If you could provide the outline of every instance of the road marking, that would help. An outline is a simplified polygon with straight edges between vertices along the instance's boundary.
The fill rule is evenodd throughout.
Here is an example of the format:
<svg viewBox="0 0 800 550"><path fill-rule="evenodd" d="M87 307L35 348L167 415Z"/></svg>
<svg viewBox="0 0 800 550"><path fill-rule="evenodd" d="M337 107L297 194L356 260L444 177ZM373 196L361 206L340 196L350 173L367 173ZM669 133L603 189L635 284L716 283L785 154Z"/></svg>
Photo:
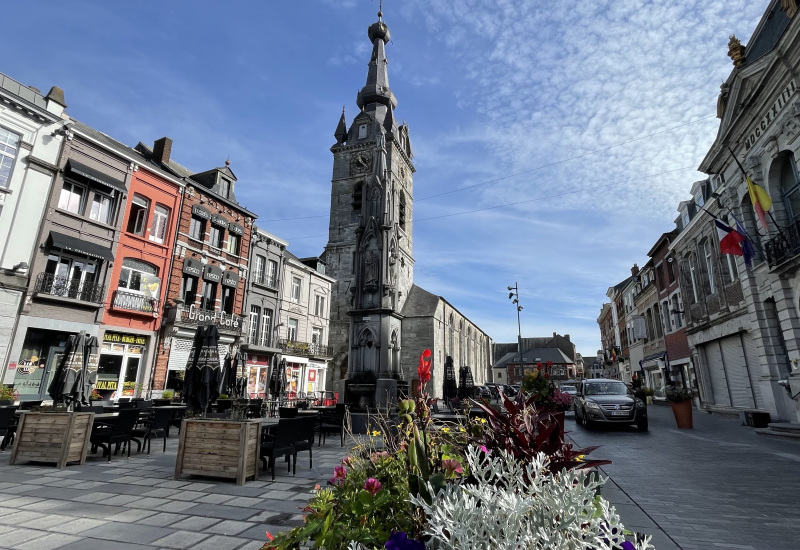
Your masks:
<svg viewBox="0 0 800 550"><path fill-rule="evenodd" d="M799 462L800 462L800 456L788 453L776 452L775 451L774 455L778 456Z"/></svg>

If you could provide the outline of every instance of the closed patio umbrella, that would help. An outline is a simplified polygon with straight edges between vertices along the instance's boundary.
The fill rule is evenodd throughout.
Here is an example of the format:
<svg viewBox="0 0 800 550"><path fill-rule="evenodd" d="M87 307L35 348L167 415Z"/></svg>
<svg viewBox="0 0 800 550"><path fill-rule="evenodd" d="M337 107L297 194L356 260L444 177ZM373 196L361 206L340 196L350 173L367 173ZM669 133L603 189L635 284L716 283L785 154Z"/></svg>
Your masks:
<svg viewBox="0 0 800 550"><path fill-rule="evenodd" d="M76 384L83 362L83 347L86 333L82 332L80 334L70 335L65 346L64 352L53 376L48 391L49 396L53 399L54 404L62 402L66 403L72 390Z"/></svg>
<svg viewBox="0 0 800 550"><path fill-rule="evenodd" d="M192 349L187 364L184 385L184 394L188 408L205 413L209 403L217 399L221 391L223 378L218 349L219 331L214 325L197 327Z"/></svg>
<svg viewBox="0 0 800 550"><path fill-rule="evenodd" d="M459 399L463 399L471 397L474 383L470 368L467 366L462 366L459 370L459 380L458 395Z"/></svg>
<svg viewBox="0 0 800 550"><path fill-rule="evenodd" d="M223 370L224 376L224 386L225 391L231 398L240 399L247 397L247 380L244 365L245 361L240 351L234 353L228 352L225 357Z"/></svg>
<svg viewBox="0 0 800 550"><path fill-rule="evenodd" d="M282 360L273 366L269 384L269 390L272 397L277 398L285 387L285 360Z"/></svg>
<svg viewBox="0 0 800 550"><path fill-rule="evenodd" d="M443 398L446 403L458 396L458 389L452 356L446 356L445 363L445 369L443 385Z"/></svg>
<svg viewBox="0 0 800 550"><path fill-rule="evenodd" d="M69 390L69 397L74 402L88 405L93 386L96 382L98 365L96 356L93 352L98 348L98 342L96 337L92 336L86 336L83 340L83 344L81 352L75 356L80 355L80 369L77 373L74 384ZM76 362L73 362L74 367L78 366Z"/></svg>

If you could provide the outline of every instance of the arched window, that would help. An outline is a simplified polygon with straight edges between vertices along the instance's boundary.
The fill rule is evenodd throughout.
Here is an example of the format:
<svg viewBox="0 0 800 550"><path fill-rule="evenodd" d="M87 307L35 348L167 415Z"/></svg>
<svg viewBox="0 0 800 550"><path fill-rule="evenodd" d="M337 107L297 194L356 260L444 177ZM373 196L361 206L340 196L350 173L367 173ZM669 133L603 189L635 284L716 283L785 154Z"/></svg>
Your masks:
<svg viewBox="0 0 800 550"><path fill-rule="evenodd" d="M352 201L353 211L360 211L362 207L364 182L357 182L354 187L353 192Z"/></svg>
<svg viewBox="0 0 800 550"><path fill-rule="evenodd" d="M401 191L400 194L399 207L398 220L399 226L402 230L406 231L406 200L405 193Z"/></svg>
<svg viewBox="0 0 800 550"><path fill-rule="evenodd" d="M124 258L122 262L122 268L120 272L119 288L123 288L129 291L151 293L158 290L158 285L152 290L145 288L146 285L153 284L153 277L157 276L158 272L158 268L154 265L138 259L130 258Z"/></svg>
<svg viewBox="0 0 800 550"><path fill-rule="evenodd" d="M794 156L789 152L781 154L780 179L781 191L788 218L792 223L800 219L800 180L798 177Z"/></svg>
<svg viewBox="0 0 800 550"><path fill-rule="evenodd" d="M450 314L448 322L448 351L451 356L455 355L454 350L454 320L452 314Z"/></svg>

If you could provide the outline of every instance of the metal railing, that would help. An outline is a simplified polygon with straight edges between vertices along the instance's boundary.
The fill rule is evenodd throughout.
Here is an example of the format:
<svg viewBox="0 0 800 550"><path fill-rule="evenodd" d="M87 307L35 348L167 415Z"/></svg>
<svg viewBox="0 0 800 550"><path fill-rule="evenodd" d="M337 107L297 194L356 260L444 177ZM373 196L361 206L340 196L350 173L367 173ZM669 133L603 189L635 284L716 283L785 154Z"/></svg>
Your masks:
<svg viewBox="0 0 800 550"><path fill-rule="evenodd" d="M140 294L136 294L119 290L115 290L112 302L112 307L116 309L120 309L145 313L151 313L158 312L158 308L159 304L157 299L150 298Z"/></svg>
<svg viewBox="0 0 800 550"><path fill-rule="evenodd" d="M332 346L325 345L314 343L302 342L293 340L282 339L278 341L278 346L284 353L301 356L328 357L333 357Z"/></svg>
<svg viewBox="0 0 800 550"><path fill-rule="evenodd" d="M800 219L787 227L781 228L779 234L772 238L764 244L764 252L767 260L770 267L773 267L797 255L800 251Z"/></svg>
<svg viewBox="0 0 800 550"><path fill-rule="evenodd" d="M105 294L105 289L104 285L95 284L47 273L40 273L37 277L34 292L44 294L69 298L89 302L99 303L102 302Z"/></svg>

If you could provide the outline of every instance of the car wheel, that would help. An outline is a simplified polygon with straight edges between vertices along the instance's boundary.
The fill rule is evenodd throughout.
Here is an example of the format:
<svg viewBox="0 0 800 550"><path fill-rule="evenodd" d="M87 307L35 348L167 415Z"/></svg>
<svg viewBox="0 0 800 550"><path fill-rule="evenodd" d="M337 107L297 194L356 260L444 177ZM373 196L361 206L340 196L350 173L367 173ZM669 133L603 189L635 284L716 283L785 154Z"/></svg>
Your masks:
<svg viewBox="0 0 800 550"><path fill-rule="evenodd" d="M648 421L649 420L645 419L637 422L636 426L637 426L638 431L643 432L647 432L648 430Z"/></svg>
<svg viewBox="0 0 800 550"><path fill-rule="evenodd" d="M584 427L588 430L591 430L594 426L594 422L590 421L588 417L585 410L583 412L582 418Z"/></svg>

